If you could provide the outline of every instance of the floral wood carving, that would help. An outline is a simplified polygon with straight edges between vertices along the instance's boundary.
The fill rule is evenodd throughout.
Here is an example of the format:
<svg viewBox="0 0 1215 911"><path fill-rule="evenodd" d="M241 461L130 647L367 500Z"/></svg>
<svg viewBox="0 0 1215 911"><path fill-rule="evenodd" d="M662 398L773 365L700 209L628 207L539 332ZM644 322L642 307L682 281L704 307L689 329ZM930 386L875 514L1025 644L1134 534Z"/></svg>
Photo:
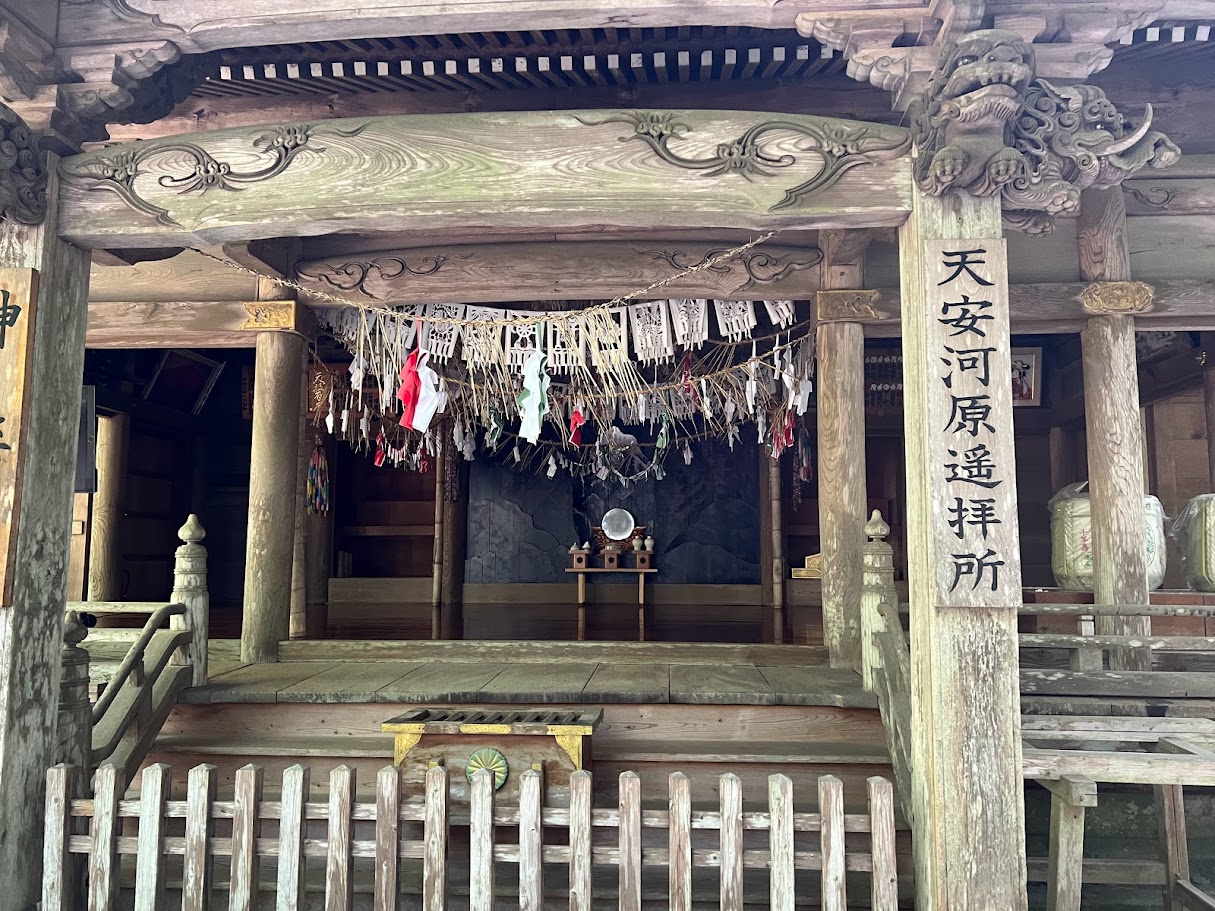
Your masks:
<svg viewBox="0 0 1215 911"><path fill-rule="evenodd" d="M901 157L911 146L909 136L877 126L847 123L770 120L753 126L737 138L718 143L712 155L701 158L687 157L671 148L671 143L692 132L692 127L669 112L632 111L612 115L596 120L577 118L587 127L619 122L633 127L633 133L620 137L621 142L640 140L650 147L661 160L681 169L705 172L708 176L736 174L746 179L776 176L779 171L797 164L798 156L791 153L774 154L766 149L772 133L795 133L810 140L803 149L821 156L822 162L816 174L809 179L785 191L784 198L769 209L775 211L796 206L808 195L831 186L851 168Z"/></svg>
<svg viewBox="0 0 1215 911"><path fill-rule="evenodd" d="M323 282L342 291L357 291L376 300L385 299L367 288L366 284L369 279L389 282L404 275L427 276L437 272L453 258L445 254L424 256L420 265L410 265L406 259L400 256L385 256L366 261L355 261L338 264L319 263L314 271L300 270L299 276ZM466 259L468 256L456 256L455 259Z"/></svg>
<svg viewBox="0 0 1215 911"><path fill-rule="evenodd" d="M324 147L308 147L316 131L315 125L307 123L274 127L253 140L254 149L268 157L265 164L252 170L238 171L229 163L216 158L199 145L190 142L142 143L112 154L100 153L66 159L59 166L64 185L90 190L106 190L116 193L131 207L155 218L159 225L181 227L168 210L149 201L140 194L136 180L146 175L154 175L158 185L184 194L195 193L203 195L214 189L236 191L255 183L271 179L284 172L302 152L323 153ZM350 131L336 130L341 136L355 136L365 128L364 124Z"/></svg>
<svg viewBox="0 0 1215 911"><path fill-rule="evenodd" d="M40 148L37 140L19 116L6 106L0 104L0 219L10 219L26 224L41 224L47 213L47 176L45 155Z"/></svg>
<svg viewBox="0 0 1215 911"><path fill-rule="evenodd" d="M730 261L707 266L707 270L718 274L727 275L734 271L734 263L741 265L747 277L746 281L733 290L738 291L749 290L758 286L781 281L793 273L814 267L822 261L823 256L820 250L808 247L803 256L798 257L773 255L765 251L748 251L735 257ZM726 247L707 251L697 262L690 261L686 251L670 249L664 250L638 250L641 254L660 259L677 269L682 270L701 265L728 251Z"/></svg>
<svg viewBox="0 0 1215 911"><path fill-rule="evenodd" d="M1165 168L1179 160L1181 150L1161 132L1151 129L1152 109L1146 106L1143 122L1134 128L1098 88L1086 85L1058 86L1036 77L1033 47L1011 31L987 30L966 34L946 48L930 81L923 109L916 118L912 134L919 153L914 170L917 181L924 192L939 196L951 189L961 189L978 196L1002 195L1006 224L1031 233L1047 233L1053 229L1053 216L1076 214L1083 189L1115 187L1144 167Z"/></svg>
<svg viewBox="0 0 1215 911"><path fill-rule="evenodd" d="M1116 281L1114 282L1094 282L1087 285L1081 293L1082 308L1089 313L1100 314L1141 313L1151 310L1155 291L1152 286L1143 282L1131 281Z"/></svg>
<svg viewBox="0 0 1215 911"><path fill-rule="evenodd" d="M873 306L879 294L876 290L830 290L816 292L816 315L819 322L834 321L849 321L879 319L879 315Z"/></svg>

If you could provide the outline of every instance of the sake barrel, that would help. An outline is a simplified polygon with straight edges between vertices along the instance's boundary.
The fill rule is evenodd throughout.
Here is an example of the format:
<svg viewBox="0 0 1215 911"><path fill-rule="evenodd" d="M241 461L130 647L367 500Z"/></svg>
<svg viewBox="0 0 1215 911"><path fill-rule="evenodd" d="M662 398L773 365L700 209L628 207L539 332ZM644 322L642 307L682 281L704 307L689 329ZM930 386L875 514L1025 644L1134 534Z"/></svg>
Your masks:
<svg viewBox="0 0 1215 911"><path fill-rule="evenodd" d="M1087 481L1064 488L1050 500L1052 552L1052 570L1060 589L1076 591L1093 591L1093 546L1091 502L1087 489ZM1145 496L1147 582L1149 590L1156 590L1163 584L1166 567L1166 554L1163 507L1155 496Z"/></svg>
<svg viewBox="0 0 1215 911"><path fill-rule="evenodd" d="M1187 586L1194 591L1215 592L1215 494L1204 494L1191 499L1172 523L1169 534L1177 543L1181 555L1183 571Z"/></svg>

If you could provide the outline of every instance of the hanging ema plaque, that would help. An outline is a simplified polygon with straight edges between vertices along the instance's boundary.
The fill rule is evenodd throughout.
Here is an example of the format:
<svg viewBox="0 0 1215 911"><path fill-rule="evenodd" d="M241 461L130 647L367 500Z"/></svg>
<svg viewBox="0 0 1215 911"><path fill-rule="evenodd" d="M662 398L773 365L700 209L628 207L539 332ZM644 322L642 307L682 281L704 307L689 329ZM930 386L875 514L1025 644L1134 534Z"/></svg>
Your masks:
<svg viewBox="0 0 1215 911"><path fill-rule="evenodd" d="M929 454L933 476L933 519L936 539L942 543L937 567L937 603L944 606L1012 606L1020 602L1020 587L1010 375L1009 322L1004 240L998 239L927 242L924 247L929 335Z"/></svg>
<svg viewBox="0 0 1215 911"><path fill-rule="evenodd" d="M25 410L31 391L35 309L38 275L34 269L0 269L0 561L0 607L8 607L11 603L16 542L16 530L26 453L24 445Z"/></svg>

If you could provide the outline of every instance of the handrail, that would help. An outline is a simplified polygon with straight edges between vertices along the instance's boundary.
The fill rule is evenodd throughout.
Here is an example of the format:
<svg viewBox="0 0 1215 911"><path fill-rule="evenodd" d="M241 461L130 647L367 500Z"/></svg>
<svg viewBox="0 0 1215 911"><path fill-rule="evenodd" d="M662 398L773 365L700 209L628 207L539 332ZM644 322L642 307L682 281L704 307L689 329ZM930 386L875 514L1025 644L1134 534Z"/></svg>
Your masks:
<svg viewBox="0 0 1215 911"><path fill-rule="evenodd" d="M1206 617L1215 616L1215 607L1200 605L1170 604L1055 604L1023 604L1018 609L1019 615L1110 616L1183 616Z"/></svg>
<svg viewBox="0 0 1215 911"><path fill-rule="evenodd" d="M66 611L75 611L79 613L120 615L125 614L150 614L164 606L165 602L130 602L108 601L69 601L66 606Z"/></svg>
<svg viewBox="0 0 1215 911"><path fill-rule="evenodd" d="M122 686L134 671L137 684L142 683L142 664L145 651L153 636L170 617L185 615L186 607L181 604L169 604L158 607L149 617L135 642L129 650L92 709L92 717L94 725L100 720L113 702Z"/></svg>

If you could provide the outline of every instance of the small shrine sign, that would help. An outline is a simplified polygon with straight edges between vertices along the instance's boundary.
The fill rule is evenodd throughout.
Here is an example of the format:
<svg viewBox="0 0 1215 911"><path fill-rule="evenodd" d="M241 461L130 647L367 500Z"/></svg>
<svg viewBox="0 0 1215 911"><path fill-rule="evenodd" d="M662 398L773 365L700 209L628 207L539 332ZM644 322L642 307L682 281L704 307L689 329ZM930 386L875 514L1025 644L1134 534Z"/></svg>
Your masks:
<svg viewBox="0 0 1215 911"><path fill-rule="evenodd" d="M26 457L24 442L26 407L32 394L35 311L39 274L33 269L2 268L0 272L0 562L0 608L11 605L20 500Z"/></svg>
<svg viewBox="0 0 1215 911"><path fill-rule="evenodd" d="M995 239L935 240L924 242L924 259L929 363L904 365L909 369L926 369L929 373L927 452L930 460L933 533L937 543L935 603L942 607L1015 606L1021 599L1013 435L1013 406L1010 382L1009 315L1005 240Z"/></svg>

